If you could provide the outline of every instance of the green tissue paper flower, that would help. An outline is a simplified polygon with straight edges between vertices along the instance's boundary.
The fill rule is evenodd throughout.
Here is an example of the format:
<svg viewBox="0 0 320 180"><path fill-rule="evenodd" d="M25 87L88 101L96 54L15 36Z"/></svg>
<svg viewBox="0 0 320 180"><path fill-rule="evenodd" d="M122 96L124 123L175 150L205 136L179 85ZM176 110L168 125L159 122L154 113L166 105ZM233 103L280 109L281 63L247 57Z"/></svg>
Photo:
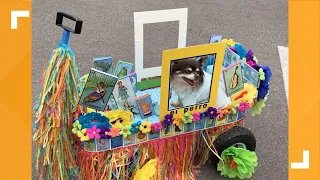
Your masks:
<svg viewBox="0 0 320 180"><path fill-rule="evenodd" d="M217 170L220 171L222 176L230 178L237 178L241 179L250 178L254 172L255 167L258 165L256 153L242 148L238 148L231 146L223 151L220 157L224 160L222 161L220 160L218 164Z"/></svg>
<svg viewBox="0 0 320 180"><path fill-rule="evenodd" d="M79 122L78 120L73 123L72 133L75 134L79 133L81 131L82 127L82 126Z"/></svg>
<svg viewBox="0 0 320 180"><path fill-rule="evenodd" d="M261 99L255 102L253 106L251 108L251 115L253 116L261 114L262 108L265 107L265 103L267 99L267 97L263 98L265 99Z"/></svg>
<svg viewBox="0 0 320 180"><path fill-rule="evenodd" d="M184 115L181 119L184 124L191 123L192 123L193 116L189 113L188 112L184 114Z"/></svg>

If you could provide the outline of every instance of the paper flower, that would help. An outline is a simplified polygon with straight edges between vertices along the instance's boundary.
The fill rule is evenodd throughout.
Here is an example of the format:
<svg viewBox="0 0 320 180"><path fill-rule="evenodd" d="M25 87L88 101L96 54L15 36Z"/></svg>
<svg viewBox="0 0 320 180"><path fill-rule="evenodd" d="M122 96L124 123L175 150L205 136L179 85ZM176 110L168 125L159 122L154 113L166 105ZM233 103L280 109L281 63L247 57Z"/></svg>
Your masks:
<svg viewBox="0 0 320 180"><path fill-rule="evenodd" d="M253 59L257 64L259 60L256 56L253 56Z"/></svg>
<svg viewBox="0 0 320 180"><path fill-rule="evenodd" d="M108 135L107 136L108 132L110 132L110 128L109 128L106 126L102 128L99 134L100 135L100 139L109 139L112 137Z"/></svg>
<svg viewBox="0 0 320 180"><path fill-rule="evenodd" d="M248 109L249 107L248 103L246 102L241 102L238 108L238 109L241 113Z"/></svg>
<svg viewBox="0 0 320 180"><path fill-rule="evenodd" d="M262 68L264 73L265 73L265 80L261 80L260 83L260 85L258 89L258 93L257 100L264 99L267 95L269 92L269 81L271 80L272 74L272 73L269 67L267 66L263 66L259 67Z"/></svg>
<svg viewBox="0 0 320 180"><path fill-rule="evenodd" d="M130 131L133 133L137 133L140 132L139 128L141 124L141 121L139 121L137 122L132 124L131 127Z"/></svg>
<svg viewBox="0 0 320 180"><path fill-rule="evenodd" d="M254 57L253 55L253 51L250 49L249 49L246 55L247 62L248 61L253 61Z"/></svg>
<svg viewBox="0 0 320 180"><path fill-rule="evenodd" d="M129 125L124 125L126 126L120 125L120 130L119 134L123 136L123 138L127 138L126 137L131 135L131 131L130 133L131 126Z"/></svg>
<svg viewBox="0 0 320 180"><path fill-rule="evenodd" d="M151 123L150 123L146 121L144 121L140 126L139 128L142 133L147 133L151 131Z"/></svg>
<svg viewBox="0 0 320 180"><path fill-rule="evenodd" d="M93 128L87 128L86 132L88 133L90 139L95 139L93 138L99 139L100 137L99 133L100 133L101 130L95 126L91 127Z"/></svg>
<svg viewBox="0 0 320 180"><path fill-rule="evenodd" d="M220 171L222 176L230 178L238 178L240 179L251 178L252 174L254 173L254 169L258 166L258 159L255 152L252 152L248 150L231 146L223 151L221 154L221 159L222 157L223 161L220 160L217 167L217 170Z"/></svg>
<svg viewBox="0 0 320 180"><path fill-rule="evenodd" d="M151 128L152 132L156 133L160 131L162 129L162 125L159 121L158 123L155 123L151 125Z"/></svg>
<svg viewBox="0 0 320 180"><path fill-rule="evenodd" d="M168 126L172 124L173 120L173 116L171 114L167 114L165 117L164 123Z"/></svg>
<svg viewBox="0 0 320 180"><path fill-rule="evenodd" d="M90 140L88 133L86 131L88 130L84 128L85 129L81 129L83 130L77 132L77 135L80 139L80 141L86 141Z"/></svg>
<svg viewBox="0 0 320 180"><path fill-rule="evenodd" d="M200 113L200 118L201 120L205 119L208 115L207 116L207 111L203 112Z"/></svg>
<svg viewBox="0 0 320 180"><path fill-rule="evenodd" d="M223 113L224 111L224 114L228 115L232 113L232 105L228 105L228 106L224 108Z"/></svg>
<svg viewBox="0 0 320 180"><path fill-rule="evenodd" d="M99 129L104 128L102 127L106 126L110 128L111 128L111 124L109 122L109 118L106 117L99 113L93 112L91 112L79 117L78 120L79 122L82 126L82 128L89 128L89 129L93 127L94 126Z"/></svg>
<svg viewBox="0 0 320 180"><path fill-rule="evenodd" d="M209 107L207 111L207 115L210 119L214 119L218 114L217 113L217 109L212 107Z"/></svg>
<svg viewBox="0 0 320 180"><path fill-rule="evenodd" d="M72 132L73 134L77 134L79 130L80 132L82 128L82 126L79 122L78 120L74 122L73 125Z"/></svg>
<svg viewBox="0 0 320 180"><path fill-rule="evenodd" d="M199 112L195 112L191 115L193 116L192 121L195 122L199 121L200 119L200 113Z"/></svg>
<svg viewBox="0 0 320 180"><path fill-rule="evenodd" d="M193 116L189 113L187 113L189 112L185 113L183 117L181 119L183 123L187 124L188 123L192 123Z"/></svg>
<svg viewBox="0 0 320 180"><path fill-rule="evenodd" d="M180 125L182 116L180 115L178 115L174 117L173 124L177 126Z"/></svg>
<svg viewBox="0 0 320 180"><path fill-rule="evenodd" d="M255 86L250 83L245 83L244 85L244 89L236 93L231 96L231 100L232 104L240 104L242 102L251 102L257 97L258 91Z"/></svg>
<svg viewBox="0 0 320 180"><path fill-rule="evenodd" d="M120 128L120 125L126 126L124 125L131 125L132 123L132 119L133 115L131 111L119 110L112 110L110 111L101 113L103 114L109 118L110 118L110 123L111 123L113 128Z"/></svg>
<svg viewBox="0 0 320 180"><path fill-rule="evenodd" d="M262 68L260 68L258 72L259 72L259 76L260 80L265 80L265 73L264 73Z"/></svg>
<svg viewBox="0 0 320 180"><path fill-rule="evenodd" d="M224 111L222 109L218 109L217 113L217 115L218 113L217 118L221 120L224 119Z"/></svg>
<svg viewBox="0 0 320 180"><path fill-rule="evenodd" d="M265 103L267 99L267 97L264 98L266 99L263 99L256 101L253 105L251 109L251 113L253 117L254 116L257 115L261 113L262 109L263 108L265 107Z"/></svg>
<svg viewBox="0 0 320 180"><path fill-rule="evenodd" d="M106 135L111 136L113 138L119 136L120 136L120 128L111 128L109 132L106 132Z"/></svg>
<svg viewBox="0 0 320 180"><path fill-rule="evenodd" d="M237 112L237 111L239 104L234 104L232 107L232 114L236 114Z"/></svg>
<svg viewBox="0 0 320 180"><path fill-rule="evenodd" d="M154 178L156 174L157 170L156 168L157 168L158 159L156 158L157 159L152 159L147 162L142 168L137 170L134 177L134 180L149 180Z"/></svg>
<svg viewBox="0 0 320 180"><path fill-rule="evenodd" d="M240 57L241 60L243 57L246 57L247 51L246 50L241 44L237 43L234 45L234 49L235 48L237 53Z"/></svg>
<svg viewBox="0 0 320 180"><path fill-rule="evenodd" d="M229 46L234 46L236 42L233 41L233 39L223 39L221 42L225 43Z"/></svg>

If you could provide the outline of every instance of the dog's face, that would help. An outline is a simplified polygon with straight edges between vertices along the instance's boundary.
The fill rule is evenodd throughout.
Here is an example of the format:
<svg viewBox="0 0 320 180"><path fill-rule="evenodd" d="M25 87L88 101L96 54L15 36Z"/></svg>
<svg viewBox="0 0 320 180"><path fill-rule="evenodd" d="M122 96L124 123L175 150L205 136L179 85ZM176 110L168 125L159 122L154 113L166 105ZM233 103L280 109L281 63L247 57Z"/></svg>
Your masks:
<svg viewBox="0 0 320 180"><path fill-rule="evenodd" d="M204 73L202 69L202 68L206 61L208 56L202 56L199 61L193 58L191 58L180 60L172 61L171 68L171 78L170 83L171 81L172 86L181 87L182 89L191 88L193 89L201 87L203 83L204 79Z"/></svg>

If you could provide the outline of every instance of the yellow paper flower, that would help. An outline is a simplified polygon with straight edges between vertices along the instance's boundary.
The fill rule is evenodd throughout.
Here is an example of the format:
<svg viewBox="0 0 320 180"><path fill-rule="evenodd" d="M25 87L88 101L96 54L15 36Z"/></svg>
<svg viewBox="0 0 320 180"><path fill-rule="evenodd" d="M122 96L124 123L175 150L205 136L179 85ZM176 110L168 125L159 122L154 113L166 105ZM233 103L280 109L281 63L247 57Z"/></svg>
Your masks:
<svg viewBox="0 0 320 180"><path fill-rule="evenodd" d="M99 112L103 115L104 115L110 119L110 124L111 122L112 127L116 128L120 128L121 124L123 126L129 125L130 127L132 123L132 118L133 116L131 111L117 110L111 110L113 111L103 112Z"/></svg>
<svg viewBox="0 0 320 180"><path fill-rule="evenodd" d="M173 118L174 120L173 119L173 124L178 126L179 124L180 126L182 116L180 115L178 115Z"/></svg>
<svg viewBox="0 0 320 180"><path fill-rule="evenodd" d="M151 131L151 123L150 123L146 121L144 121L140 126L139 128L142 133L147 133Z"/></svg>
<svg viewBox="0 0 320 180"><path fill-rule="evenodd" d="M244 89L236 93L231 96L231 102L232 106L234 106L240 104L242 102L246 102L250 104L251 104L253 100L257 97L258 93L256 87L249 83L245 83L244 85Z"/></svg>
<svg viewBox="0 0 320 180"><path fill-rule="evenodd" d="M154 176L156 173L157 161L157 157L156 159L152 159L147 162L142 168L137 170L134 177L134 180L151 180Z"/></svg>
<svg viewBox="0 0 320 180"><path fill-rule="evenodd" d="M227 44L229 46L233 46L237 43L236 42L232 40L234 39L224 39L220 42L223 42Z"/></svg>
<svg viewBox="0 0 320 180"><path fill-rule="evenodd" d="M77 135L80 139L80 141L86 141L90 140L88 133L85 131L88 129L85 128L80 131L78 131Z"/></svg>

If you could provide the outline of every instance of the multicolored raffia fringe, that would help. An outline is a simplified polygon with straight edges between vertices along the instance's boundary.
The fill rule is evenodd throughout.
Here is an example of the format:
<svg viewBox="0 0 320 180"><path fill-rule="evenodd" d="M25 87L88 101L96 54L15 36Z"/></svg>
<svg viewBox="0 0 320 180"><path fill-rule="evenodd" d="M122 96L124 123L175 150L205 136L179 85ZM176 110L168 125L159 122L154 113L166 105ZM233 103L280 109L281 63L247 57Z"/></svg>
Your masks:
<svg viewBox="0 0 320 180"><path fill-rule="evenodd" d="M221 154L221 158L224 159L219 161L217 169L219 171L221 171L221 175L230 178L241 178L239 179L251 178L251 177L254 172L255 167L258 165L256 153L242 148L238 148L231 146L223 151Z"/></svg>
<svg viewBox="0 0 320 180"><path fill-rule="evenodd" d="M168 179L177 180L196 180L201 166L208 160L210 150L204 140L202 139L200 131L190 133L178 136L150 141L142 144L101 152L96 152L94 153L85 151L80 144L78 144L77 163L79 174L78 179L83 180L110 179L115 180L140 180L142 175L140 171L146 172L148 166L153 168L150 164L152 160L157 159L156 163L154 176L150 179L155 180L164 180ZM207 139L212 143L216 134L224 131L218 131L217 128L224 128L224 130L232 128L233 126L228 125L210 129L207 130ZM150 173L152 171L155 169L150 169Z"/></svg>
<svg viewBox="0 0 320 180"><path fill-rule="evenodd" d="M77 87L79 76L72 50L66 45L60 42L57 48L53 52L46 69L40 82L42 84L42 88L38 103L35 108L37 117L36 124L37 128L34 134L34 139L36 147L36 164L37 174L39 179L73 179L76 175L76 163L71 133L72 125L72 118L74 114L78 97Z"/></svg>

